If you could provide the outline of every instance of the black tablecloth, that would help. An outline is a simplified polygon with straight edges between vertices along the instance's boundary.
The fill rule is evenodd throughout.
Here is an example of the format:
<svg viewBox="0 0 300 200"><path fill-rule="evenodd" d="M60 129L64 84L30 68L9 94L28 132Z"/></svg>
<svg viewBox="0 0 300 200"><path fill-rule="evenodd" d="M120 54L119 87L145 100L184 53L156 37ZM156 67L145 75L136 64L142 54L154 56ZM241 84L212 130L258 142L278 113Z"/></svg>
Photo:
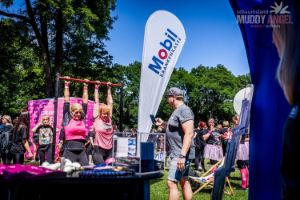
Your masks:
<svg viewBox="0 0 300 200"><path fill-rule="evenodd" d="M137 199L149 199L150 195L150 189L149 180L163 177L162 173L158 172L153 174L118 177L112 177L90 178L86 177L82 178L74 177L68 177L60 175L37 177L31 177L23 178L19 177L12 180L0 180L0 199L17 200L51 200L58 200L62 199L67 200L76 200L78 199L82 200L89 199Z"/></svg>

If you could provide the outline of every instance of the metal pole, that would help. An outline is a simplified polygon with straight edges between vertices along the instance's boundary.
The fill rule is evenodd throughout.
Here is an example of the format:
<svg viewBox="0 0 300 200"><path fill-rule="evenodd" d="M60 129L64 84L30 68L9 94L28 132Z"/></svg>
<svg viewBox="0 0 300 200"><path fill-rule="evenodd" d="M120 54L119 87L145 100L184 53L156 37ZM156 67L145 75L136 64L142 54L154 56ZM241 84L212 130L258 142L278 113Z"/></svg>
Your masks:
<svg viewBox="0 0 300 200"><path fill-rule="evenodd" d="M59 92L59 88L60 78L59 80L60 74L58 73L56 74L55 89L54 106L54 114L53 131L53 139L52 148L53 146L52 155L52 159L54 163L55 160L55 155L56 139L56 134L57 120L57 116L58 100Z"/></svg>
<svg viewBox="0 0 300 200"><path fill-rule="evenodd" d="M91 84L95 84L106 85L109 83L107 82L100 82L89 80L85 80L76 78L66 77L59 77L60 80L64 80L76 82L86 83ZM122 86L122 84L111 84L111 86L123 87Z"/></svg>
<svg viewBox="0 0 300 200"><path fill-rule="evenodd" d="M124 92L123 89L123 85L120 89L120 96L119 111L120 115L119 118L119 129L121 133L123 130L123 102L124 104L123 99Z"/></svg>

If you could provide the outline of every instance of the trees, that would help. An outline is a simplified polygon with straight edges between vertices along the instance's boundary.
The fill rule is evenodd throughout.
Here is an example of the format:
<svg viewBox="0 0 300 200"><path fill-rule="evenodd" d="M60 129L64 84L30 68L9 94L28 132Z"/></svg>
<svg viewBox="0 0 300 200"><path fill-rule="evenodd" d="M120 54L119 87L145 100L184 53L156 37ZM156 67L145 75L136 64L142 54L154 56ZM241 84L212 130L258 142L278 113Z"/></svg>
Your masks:
<svg viewBox="0 0 300 200"><path fill-rule="evenodd" d="M103 68L111 64L111 59L104 47L103 40L108 38L108 32L112 27L113 22L116 18L110 16L111 11L115 9L115 0L88 0L84 1L78 0L73 1L69 0L49 0L45 1L39 0L32 1L28 0L24 0L24 3L19 6L17 14L4 9L0 10L0 14L5 18L11 19L11 23L19 23L26 27L28 33L26 39L35 50L34 52L39 59L45 82L46 94L47 97L53 97L54 93L53 88L55 73L58 72L71 75L76 74L77 70L81 70L86 73L86 76L94 74L95 67L91 66L94 64L97 68ZM13 5L13 1L9 0L2 0L0 4L8 8Z"/></svg>
<svg viewBox="0 0 300 200"><path fill-rule="evenodd" d="M182 68L175 69L170 80L169 87L176 86L182 89L186 92L185 101L193 111L195 115L195 121L201 119L206 121L210 117L214 117L217 121L226 120L230 120L235 113L233 109L233 98L238 91L251 83L250 74L235 77L224 65L218 65L215 67L207 67L200 65L197 67L192 69L190 73ZM171 113L171 109L167 105L165 98L161 102L158 115L166 118Z"/></svg>
<svg viewBox="0 0 300 200"><path fill-rule="evenodd" d="M191 74L197 79L195 86L191 92L191 106L196 116L196 119L201 119L206 120L210 117L214 117L218 120L230 119L234 113L232 101L236 93L247 85L246 82L240 83L240 79L234 76L226 67L222 65L218 65L215 67L205 67L201 65L191 70Z"/></svg>
<svg viewBox="0 0 300 200"><path fill-rule="evenodd" d="M5 6L0 8L0 75L1 79L0 92L4 98L0 98L0 112L15 114L25 105L29 99L37 99L54 96L53 91L54 78L56 72L74 77L88 78L94 80L117 82L124 82L124 123L131 128L137 125L138 101L141 62L134 62L128 66L112 65L112 58L106 50L103 41L108 39L108 33L117 17L112 17L111 12L116 8L115 0L26 0L20 5L13 5L11 0L1 0L0 5ZM175 69L168 86L176 86L182 88L186 93L186 101L195 113L196 121L200 118L204 119L213 116L220 120L230 118L234 114L231 100L236 92L250 83L250 75L235 76L222 65L210 67L200 65L189 72L183 68ZM114 121L116 122L121 114L119 89L114 89ZM166 102L166 98L163 98L157 115L166 118L170 115L171 109ZM80 96L81 88L80 84L73 84L71 96ZM106 87L100 87L102 101L105 101ZM3 7L18 9L15 13ZM91 100L94 88L90 87Z"/></svg>
<svg viewBox="0 0 300 200"><path fill-rule="evenodd" d="M35 50L28 40L28 29L24 24L7 19L5 19L0 21L0 61L1 65L0 70L0 92L1 96L0 101L0 111L13 115L19 112L22 107L26 106L29 99L36 99L43 96L43 89L45 85L42 75L42 71L39 65L39 59L35 55Z"/></svg>
<svg viewBox="0 0 300 200"><path fill-rule="evenodd" d="M190 106L194 113L196 123L199 119L206 120L210 117L214 117L217 121L230 120L235 113L233 107L233 98L238 91L251 83L250 74L235 77L224 65L218 65L215 67L206 67L201 65L188 72L183 68L175 69L171 77L168 87L176 86L184 90L186 94L185 97L185 102ZM141 63L135 62L127 66L115 66L121 71L117 71L122 77L124 85L124 123L131 128L137 125L138 103L138 94L139 88ZM157 115L165 119L169 117L172 111L172 110L168 105L165 98L163 98L160 105Z"/></svg>

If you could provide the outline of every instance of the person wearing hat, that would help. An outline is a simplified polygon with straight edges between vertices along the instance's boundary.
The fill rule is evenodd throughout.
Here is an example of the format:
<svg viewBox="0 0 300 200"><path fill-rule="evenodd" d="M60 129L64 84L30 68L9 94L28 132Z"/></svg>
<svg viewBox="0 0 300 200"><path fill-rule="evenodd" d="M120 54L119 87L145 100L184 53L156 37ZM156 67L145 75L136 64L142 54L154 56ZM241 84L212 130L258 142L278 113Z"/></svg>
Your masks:
<svg viewBox="0 0 300 200"><path fill-rule="evenodd" d="M188 181L188 176L190 160L195 158L195 152L193 143L194 127L194 115L192 111L188 106L184 104L183 97L183 91L176 87L171 87L167 92L167 102L174 110L167 123L166 123L160 118L156 118L156 125L161 127L163 125L166 129L166 140L168 147L168 154L170 159L169 168L168 183L169 195L169 199L179 199L177 184L179 182L182 188L184 200L192 199L192 191L190 183Z"/></svg>

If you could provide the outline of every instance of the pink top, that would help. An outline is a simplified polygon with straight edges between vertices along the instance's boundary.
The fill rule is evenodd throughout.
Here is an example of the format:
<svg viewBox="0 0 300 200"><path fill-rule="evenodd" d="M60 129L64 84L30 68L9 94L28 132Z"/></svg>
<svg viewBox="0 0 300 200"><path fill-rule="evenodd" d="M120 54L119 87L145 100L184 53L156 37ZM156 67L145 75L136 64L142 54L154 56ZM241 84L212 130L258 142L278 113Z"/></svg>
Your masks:
<svg viewBox="0 0 300 200"><path fill-rule="evenodd" d="M64 127L65 136L66 140L85 140L85 138L88 132L87 127L86 129L84 121L77 121L73 119L71 119L68 125Z"/></svg>
<svg viewBox="0 0 300 200"><path fill-rule="evenodd" d="M113 130L111 118L107 123L102 120L100 119L102 118L97 118L94 123L95 134L94 145L97 146L98 146L104 149L111 149L112 147L112 142Z"/></svg>

